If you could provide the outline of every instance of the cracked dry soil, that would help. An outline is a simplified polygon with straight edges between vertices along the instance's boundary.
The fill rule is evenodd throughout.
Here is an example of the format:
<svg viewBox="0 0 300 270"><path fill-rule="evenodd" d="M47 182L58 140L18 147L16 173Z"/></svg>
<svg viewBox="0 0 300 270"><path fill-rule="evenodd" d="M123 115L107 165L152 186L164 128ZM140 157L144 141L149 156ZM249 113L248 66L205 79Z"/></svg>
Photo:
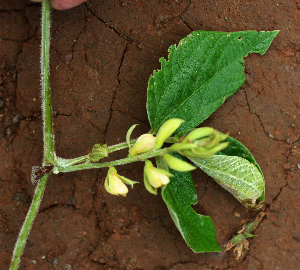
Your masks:
<svg viewBox="0 0 300 270"><path fill-rule="evenodd" d="M66 12L53 11L51 58L51 73L57 156L69 158L87 154L95 143L115 144L124 141L128 128L135 123L139 124L133 135L136 137L149 130L145 106L147 82L152 70L160 68L159 58L167 55L167 48L194 30L234 31L245 30L281 30L265 56L250 55L244 65L248 82L203 124L225 132L244 143L256 158L264 173L266 182L266 203L263 209L268 214L255 232L259 237L250 240L250 250L236 263L231 253L209 254L194 254L187 246L174 225L160 196L151 196L140 183L125 198L106 194L103 186L106 170L95 170L55 175L50 177L40 211L36 219L23 255L20 269L123 269L144 270L273 269L299 269L300 255L300 209L299 204L300 140L300 76L300 2L283 0L234 1L142 0L90 1ZM30 181L31 167L42 163L42 124L40 114L39 86L40 6L24 0L0 1L0 146L0 269L8 269L10 259L16 238L33 196L34 188ZM249 211L205 174L197 171L193 176L199 200L194 208L197 212L211 216L215 224L219 243L223 247L241 227L242 222L255 216L257 212ZM142 162L118 168L119 173L133 180L142 182ZM126 152L115 154L112 158L121 158Z"/></svg>

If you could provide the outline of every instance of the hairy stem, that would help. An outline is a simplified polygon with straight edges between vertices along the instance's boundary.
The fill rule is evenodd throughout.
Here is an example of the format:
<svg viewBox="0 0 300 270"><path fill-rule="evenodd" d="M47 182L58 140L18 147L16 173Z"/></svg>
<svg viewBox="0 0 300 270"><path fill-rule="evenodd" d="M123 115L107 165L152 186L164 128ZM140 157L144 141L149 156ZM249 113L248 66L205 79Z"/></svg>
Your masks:
<svg viewBox="0 0 300 270"><path fill-rule="evenodd" d="M83 156L71 159L66 159L58 157L57 156L54 163L57 169L58 168L60 170L53 173L63 172L62 171L66 172L65 168L70 167L74 168L74 165L79 165L79 163L87 162L89 159L89 155L84 155L86 156ZM124 149L128 148L128 146L127 142L125 142L114 145L108 147L108 153L110 153ZM167 143L174 143L178 142L178 138L175 137L171 137L166 140ZM137 139L132 139L130 142L131 146L132 146L136 143ZM91 168L83 168L86 169L95 168L93 167L89 167ZM123 164L126 164L131 162L127 162ZM105 165L104 165L103 167L109 167ZM103 168L101 167L96 167L99 168ZM134 162L138 160L133 161ZM119 161L114 161L117 162ZM104 163L107 164L109 163ZM110 165L113 166L115 165Z"/></svg>
<svg viewBox="0 0 300 270"><path fill-rule="evenodd" d="M39 182L35 190L35 192L33 200L29 209L27 215L23 224L14 249L13 254L10 270L14 270L18 269L18 268L23 251L30 231L34 220L38 211L44 192L48 178L49 174L46 174Z"/></svg>
<svg viewBox="0 0 300 270"><path fill-rule="evenodd" d="M50 70L49 66L50 56L49 52L50 50L50 12L51 10L49 0L42 3L42 19L41 23L42 27L41 56L41 66L42 104L44 141L44 157L43 166L53 164L55 160L54 144L54 140L52 122L51 91L50 93ZM18 269L20 261L28 236L42 200L49 174L45 174L37 185L32 203L29 209L25 220L23 224L14 249L10 270L14 270Z"/></svg>
<svg viewBox="0 0 300 270"><path fill-rule="evenodd" d="M120 150L128 148L128 146L127 142L122 142L124 143L121 143L114 145L108 147L108 153L109 153ZM132 140L130 142L131 145L134 145L136 141L136 139Z"/></svg>
<svg viewBox="0 0 300 270"><path fill-rule="evenodd" d="M97 163L86 162L81 164L76 165L67 167L63 166L65 167L60 166L60 164L55 164L56 168L57 168L58 172L69 172L87 169L94 169L108 167L122 165L139 161L143 161L150 158L163 155L164 154L171 152L168 147L163 149L157 150L156 150L143 154L131 157L129 157L109 162Z"/></svg>
<svg viewBox="0 0 300 270"><path fill-rule="evenodd" d="M42 4L42 20L41 24L42 28L41 54L41 78L42 90L41 88L43 121L44 127L43 126L44 141L44 160L43 165L53 164L55 159L54 139L52 117L51 95L50 80L50 14L51 8L48 0Z"/></svg>
<svg viewBox="0 0 300 270"><path fill-rule="evenodd" d="M56 157L55 164L56 167L59 168L64 168L68 167L73 166L80 163L87 162L89 159L89 155L84 155L86 156L83 156L71 159L66 159L58 157ZM127 142L123 142L125 143L121 143L108 147L108 153L111 153L120 150L128 148L128 146ZM136 139L130 141L131 145L133 145L136 141ZM59 172L55 172L53 173L57 173Z"/></svg>

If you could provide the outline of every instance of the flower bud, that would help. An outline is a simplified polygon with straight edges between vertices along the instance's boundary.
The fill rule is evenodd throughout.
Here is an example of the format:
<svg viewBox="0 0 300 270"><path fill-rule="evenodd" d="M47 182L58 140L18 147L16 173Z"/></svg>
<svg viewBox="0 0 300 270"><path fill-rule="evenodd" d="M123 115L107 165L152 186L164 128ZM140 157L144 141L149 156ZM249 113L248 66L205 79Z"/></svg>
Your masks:
<svg viewBox="0 0 300 270"><path fill-rule="evenodd" d="M172 174L167 171L161 169L155 168L150 160L146 160L145 164L144 173L144 178L145 186L150 193L156 194L156 189L164 185L166 185L170 182L169 177L173 176ZM150 186L152 191L154 190L155 193L149 191L149 186Z"/></svg>
<svg viewBox="0 0 300 270"><path fill-rule="evenodd" d="M225 142L229 134L223 134L216 130L212 128L208 127L202 127L204 128L199 128L192 131L180 140L180 142L170 147L170 150L178 151L181 154L188 157L201 158L208 158L212 156L218 152L226 148L229 144L229 142Z"/></svg>
<svg viewBox="0 0 300 270"><path fill-rule="evenodd" d="M92 151L89 155L89 157L90 161L95 162L96 162L103 158L108 156L108 149L106 144L100 145L102 144L95 144L93 147Z"/></svg>
<svg viewBox="0 0 300 270"><path fill-rule="evenodd" d="M184 150L189 150L198 146L197 144L191 143L177 143L173 144L173 145L169 147L169 151L172 152L176 152Z"/></svg>
<svg viewBox="0 0 300 270"><path fill-rule="evenodd" d="M229 144L229 142L223 142L212 148L200 147L194 148L190 150L188 150L180 151L181 154L187 157L202 158L208 158L214 155L218 152L226 148Z"/></svg>
<svg viewBox="0 0 300 270"><path fill-rule="evenodd" d="M199 139L202 138L206 137L212 134L214 130L213 128L209 127L201 127L203 128L199 128L195 129L189 133L183 138L182 143L194 142L194 141Z"/></svg>
<svg viewBox="0 0 300 270"><path fill-rule="evenodd" d="M128 190L127 186L124 184L128 184L132 186L133 188L133 184L138 183L135 181L133 181L126 178L117 174L117 170L113 167L110 167L106 178L105 181L105 187L106 191L113 195L120 195L126 197Z"/></svg>
<svg viewBox="0 0 300 270"><path fill-rule="evenodd" d="M171 168L177 171L181 172L185 172L193 170L198 168L192 165L187 162L180 159L176 158L169 154L164 154L163 157L170 168Z"/></svg>
<svg viewBox="0 0 300 270"><path fill-rule="evenodd" d="M155 142L155 137L151 134L144 134L139 137L134 145L130 149L128 157L129 155L129 157L141 154L146 153L152 150L154 146Z"/></svg>
<svg viewBox="0 0 300 270"><path fill-rule="evenodd" d="M166 139L170 137L178 128L183 122L185 122L184 120L176 118L174 118L166 121L160 128L157 134L155 145L154 147L156 150L161 148Z"/></svg>

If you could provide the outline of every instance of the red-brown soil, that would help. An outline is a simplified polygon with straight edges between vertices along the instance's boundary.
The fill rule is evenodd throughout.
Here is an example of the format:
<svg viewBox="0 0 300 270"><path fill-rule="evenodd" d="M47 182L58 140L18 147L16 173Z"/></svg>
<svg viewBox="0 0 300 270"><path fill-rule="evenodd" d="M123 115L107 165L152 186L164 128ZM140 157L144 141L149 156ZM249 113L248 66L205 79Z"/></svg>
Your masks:
<svg viewBox="0 0 300 270"><path fill-rule="evenodd" d="M268 214L255 232L259 237L250 240L250 250L236 263L231 252L216 254L194 254L187 246L176 228L160 195L154 196L146 191L142 182L143 163L136 163L118 168L119 173L133 180L141 181L125 198L110 195L104 190L103 181L107 170L94 170L55 175L50 177L40 211L36 219L23 255L20 269L88 269L179 270L238 269L299 269L300 255L300 208L299 204L300 140L300 1L278 1L268 0L246 1L148 0L90 0L78 7L65 12L53 11L51 58L51 76L57 156L71 158L89 153L95 143L115 144L124 141L128 128L135 123L140 124L134 133L135 137L150 130L145 108L147 81L153 70L160 68L159 58L167 55L167 48L194 30L234 31L245 30L282 30L264 56L251 55L245 61L247 83L204 123L232 136L245 144L256 158L264 173L266 182L266 203L263 209ZM30 180L32 166L42 164L42 128L39 92L40 5L19 0L0 0L0 219L0 269L8 269L15 241L32 199L34 188ZM202 172L196 171L193 175L199 201L194 208L200 213L210 215L215 224L219 243L223 247L242 226L242 221L253 217L258 213L246 209L228 193ZM113 157L124 157L124 152Z"/></svg>

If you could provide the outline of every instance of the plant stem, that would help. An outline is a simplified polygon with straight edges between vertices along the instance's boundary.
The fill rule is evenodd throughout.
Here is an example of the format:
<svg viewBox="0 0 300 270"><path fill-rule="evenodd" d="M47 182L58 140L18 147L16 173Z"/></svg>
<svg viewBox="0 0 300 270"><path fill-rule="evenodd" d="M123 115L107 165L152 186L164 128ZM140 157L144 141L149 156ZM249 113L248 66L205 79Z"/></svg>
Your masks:
<svg viewBox="0 0 300 270"><path fill-rule="evenodd" d="M79 163L87 162L89 159L89 155L84 155L86 156L83 156L71 159L66 159L58 157L56 157L55 162L54 161L56 168L59 168L59 171L53 173L64 172L66 172L64 168L70 167L74 168L74 165L79 165ZM111 153L120 150L128 148L128 146L127 142L125 142L114 145L108 147L108 153ZM165 141L169 143L174 143L178 142L178 138L174 137L170 137ZM132 139L130 142L131 145L134 145L136 143L137 139ZM104 165L103 167L109 167L105 165ZM107 163L102 163L105 164L109 164ZM103 168L101 167L96 167L99 168ZM93 168L95 167L90 167Z"/></svg>
<svg viewBox="0 0 300 270"><path fill-rule="evenodd" d="M53 164L55 159L54 139L52 117L51 95L50 80L50 12L51 10L49 0L46 0L42 5L42 24L41 22L42 30L41 53L41 68L42 100L43 127L44 141L44 158L43 165Z"/></svg>
<svg viewBox="0 0 300 270"><path fill-rule="evenodd" d="M128 148L128 146L127 142L122 142L124 143L121 143L114 145L108 147L108 153L109 153L120 150ZM134 139L129 142L131 143L129 144L134 145L137 139Z"/></svg>
<svg viewBox="0 0 300 270"><path fill-rule="evenodd" d="M83 156L71 159L66 159L58 157L56 157L55 162L54 162L57 168L64 168L68 167L73 166L80 163L87 162L89 159L89 155L84 155L86 156ZM127 142L123 142L125 143L121 143L108 147L108 153L112 153L112 152L128 148L128 146ZM136 141L136 139L130 141L131 145L133 145ZM55 171L54 173L56 173Z"/></svg>
<svg viewBox="0 0 300 270"><path fill-rule="evenodd" d="M33 200L29 209L27 215L23 224L19 235L13 252L12 262L11 263L10 270L14 270L18 269L22 253L24 248L30 231L34 220L38 211L44 192L48 178L49 174L46 174L39 182L35 190L35 192Z"/></svg>
<svg viewBox="0 0 300 270"><path fill-rule="evenodd" d="M50 12L51 10L49 0L42 3L42 19L41 23L42 27L41 56L41 83L42 87L41 92L42 100L42 104L44 143L44 157L43 166L53 164L55 160L54 141L52 119L51 94L50 89L50 70L49 66L50 58ZM14 249L10 270L14 270L18 269L21 257L23 251L31 228L39 208L45 189L49 174L45 174L36 186L34 197L23 224Z"/></svg>
<svg viewBox="0 0 300 270"><path fill-rule="evenodd" d="M55 164L55 165L59 172L69 172L87 169L99 168L115 166L122 165L134 162L141 161L157 156L159 156L170 152L168 147L163 149L157 150L156 150L143 154L131 157L129 157L121 159L115 161L100 163L94 163L88 162L68 167L60 167L59 164Z"/></svg>

